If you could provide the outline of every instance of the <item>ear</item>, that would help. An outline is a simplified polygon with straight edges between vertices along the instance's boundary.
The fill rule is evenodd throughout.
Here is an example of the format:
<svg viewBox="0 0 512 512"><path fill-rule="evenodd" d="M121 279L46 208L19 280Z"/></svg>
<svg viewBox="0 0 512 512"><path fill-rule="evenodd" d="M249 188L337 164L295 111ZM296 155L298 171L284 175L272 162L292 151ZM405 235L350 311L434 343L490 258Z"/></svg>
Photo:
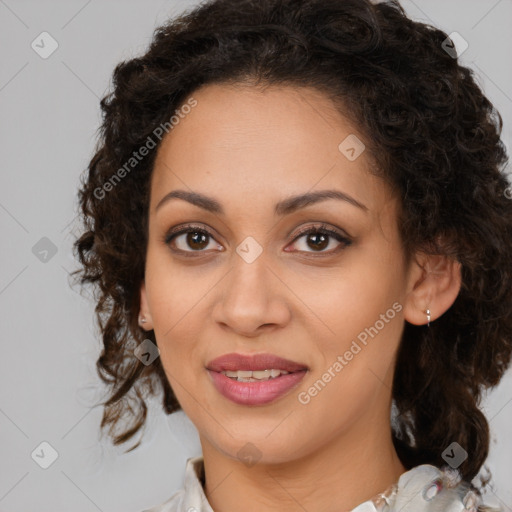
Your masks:
<svg viewBox="0 0 512 512"><path fill-rule="evenodd" d="M404 306L404 317L410 324L421 325L427 324L427 308L430 312L430 322L438 318L448 310L454 302L459 293L461 285L461 263L444 255L429 255L422 253L417 253L410 266L407 293Z"/></svg>
<svg viewBox="0 0 512 512"><path fill-rule="evenodd" d="M140 292L140 301L139 322L139 326L145 330L149 331L153 329L153 324L150 312L147 298L145 284L144 279L141 283ZM140 318L145 318L146 322L142 323Z"/></svg>

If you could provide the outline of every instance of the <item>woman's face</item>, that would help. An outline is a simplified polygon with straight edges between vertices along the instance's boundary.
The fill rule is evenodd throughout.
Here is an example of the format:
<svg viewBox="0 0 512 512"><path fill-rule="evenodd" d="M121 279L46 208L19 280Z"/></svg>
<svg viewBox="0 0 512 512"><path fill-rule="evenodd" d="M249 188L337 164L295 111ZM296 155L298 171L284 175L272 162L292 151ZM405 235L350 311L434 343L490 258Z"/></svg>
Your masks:
<svg viewBox="0 0 512 512"><path fill-rule="evenodd" d="M166 375L183 409L198 429L203 449L211 448L231 457L255 457L267 462L286 462L312 453L342 437L358 450L365 439L389 428L389 410L395 355L403 328L403 304L411 287L397 228L397 204L384 181L368 173L369 158L355 137L362 138L323 95L307 88L271 87L264 91L250 86L208 85L191 95L197 102L161 142L152 176L146 273L141 290L141 307L149 316L149 329L153 327ZM233 353L245 355L268 354L298 363L295 371L265 382L237 382L210 369L212 360ZM331 198L287 202L291 197L333 190ZM195 204L185 199L185 193L210 198ZM169 230L189 229L189 233L179 234L165 242ZM181 198L163 199L177 189L184 192ZM317 228L320 233L302 234L306 228ZM266 360L270 368L279 369L280 363ZM236 361L227 366L233 371L242 364Z"/></svg>

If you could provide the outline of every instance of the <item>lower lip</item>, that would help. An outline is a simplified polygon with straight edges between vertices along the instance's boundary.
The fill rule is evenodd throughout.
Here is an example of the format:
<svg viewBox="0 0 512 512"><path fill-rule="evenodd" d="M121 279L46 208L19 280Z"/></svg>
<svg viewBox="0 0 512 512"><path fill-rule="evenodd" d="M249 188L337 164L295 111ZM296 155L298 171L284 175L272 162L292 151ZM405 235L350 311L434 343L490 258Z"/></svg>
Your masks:
<svg viewBox="0 0 512 512"><path fill-rule="evenodd" d="M261 382L242 382L234 380L218 372L208 370L209 373L217 390L225 397L238 404L247 405L260 405L269 403L281 397L297 385L304 377L306 370L287 374Z"/></svg>

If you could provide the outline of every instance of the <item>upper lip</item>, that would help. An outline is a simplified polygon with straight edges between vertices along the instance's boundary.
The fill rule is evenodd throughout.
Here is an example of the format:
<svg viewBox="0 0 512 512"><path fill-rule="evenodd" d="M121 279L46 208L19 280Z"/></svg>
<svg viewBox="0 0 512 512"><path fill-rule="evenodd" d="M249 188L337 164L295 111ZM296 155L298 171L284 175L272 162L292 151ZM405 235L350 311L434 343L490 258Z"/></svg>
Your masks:
<svg viewBox="0 0 512 512"><path fill-rule="evenodd" d="M283 370L289 372L295 372L309 369L306 365L282 358L269 353L247 355L236 353L229 353L216 358L208 363L206 368L216 372L241 370L250 371L258 371L270 369L274 369Z"/></svg>

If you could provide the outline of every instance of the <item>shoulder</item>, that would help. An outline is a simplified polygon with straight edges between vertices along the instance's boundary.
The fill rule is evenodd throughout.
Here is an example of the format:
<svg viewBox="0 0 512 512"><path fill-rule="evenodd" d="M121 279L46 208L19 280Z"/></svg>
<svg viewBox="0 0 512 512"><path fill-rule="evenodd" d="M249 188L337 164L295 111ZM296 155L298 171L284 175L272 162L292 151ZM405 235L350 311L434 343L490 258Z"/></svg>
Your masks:
<svg viewBox="0 0 512 512"><path fill-rule="evenodd" d="M161 504L151 508L144 510L140 512L179 512L182 508L181 504L182 504L185 492L184 489L180 489L171 496L168 500Z"/></svg>
<svg viewBox="0 0 512 512"><path fill-rule="evenodd" d="M213 512L208 503L202 485L202 480L204 469L204 464L202 456L188 458L187 460L183 487L174 493L167 501L149 509L146 509L140 512Z"/></svg>
<svg viewBox="0 0 512 512"><path fill-rule="evenodd" d="M485 505L479 495L474 491L469 483L461 479L460 473L456 470L447 466L440 468L427 464L415 467L400 476L398 483L393 510L413 510L420 512L503 512L502 508L495 508Z"/></svg>

